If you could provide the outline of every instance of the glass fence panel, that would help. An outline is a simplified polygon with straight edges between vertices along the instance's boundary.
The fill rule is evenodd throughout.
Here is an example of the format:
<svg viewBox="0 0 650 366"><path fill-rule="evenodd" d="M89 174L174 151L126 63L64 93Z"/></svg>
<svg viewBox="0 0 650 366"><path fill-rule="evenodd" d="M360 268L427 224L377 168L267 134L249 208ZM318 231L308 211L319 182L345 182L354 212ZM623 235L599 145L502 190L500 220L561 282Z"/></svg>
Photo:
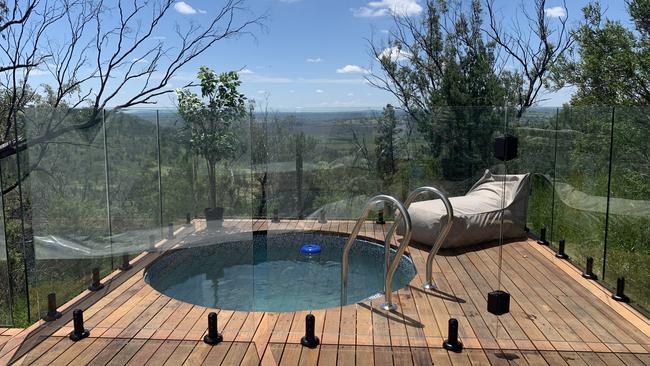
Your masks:
<svg viewBox="0 0 650 366"><path fill-rule="evenodd" d="M110 244L107 205L105 150L105 137L103 131L103 112L84 109L74 110L39 108L31 108L26 111L25 122L26 135L29 145L23 170L30 173L26 181L29 190L25 195L26 207L30 208L31 225L33 233L33 263L28 257L29 295L32 321L45 314L48 293L55 293L59 304L63 303L77 295L90 285L93 268L98 268L101 278L111 271L113 250Z"/></svg>
<svg viewBox="0 0 650 366"><path fill-rule="evenodd" d="M553 241L565 240L567 253L580 268L586 268L588 258L593 258L593 273L602 278L603 253L605 238L605 230L609 160L612 114L612 108L584 107L567 108L560 109L557 131L557 150L554 200L553 227Z"/></svg>
<svg viewBox="0 0 650 366"><path fill-rule="evenodd" d="M191 339L202 339L207 328L209 312L217 312L217 323L225 339L252 339L260 318L252 312L256 303L254 287L257 270L256 254L259 238L253 235L252 205L250 120L248 116L231 120L224 120L209 113L187 116L172 110L160 110L158 116L161 155L160 159L164 232L162 241L155 244L154 252L165 252L154 262L145 279L156 289L172 299L169 306L177 306L186 313L172 334ZM149 326L163 331L173 325L155 323ZM195 145L201 138L205 145ZM181 336L179 327L187 333Z"/></svg>
<svg viewBox="0 0 650 366"><path fill-rule="evenodd" d="M530 195L528 205L527 226L537 238L543 233L548 241L553 237L553 188L555 173L555 168L558 114L558 108L535 108L526 111L518 120L513 121L511 132L518 137L519 148L517 159L509 165L521 173L530 173Z"/></svg>
<svg viewBox="0 0 650 366"><path fill-rule="evenodd" d="M169 109L155 110L154 118L156 125L156 134L159 140L159 154L157 158L160 169L159 183L162 194L160 203L162 211L162 236L167 237L170 223L174 229L179 225L186 224L188 214L191 220L196 217L203 217L204 210L208 205L208 190L209 184L205 164L201 159L190 151L189 144L191 133L187 122L182 119L175 110Z"/></svg>
<svg viewBox="0 0 650 366"><path fill-rule="evenodd" d="M646 309L650 309L650 276L647 269L650 257L650 178L650 144L647 134L650 123L649 115L650 108L616 107L614 113L613 146L610 197L607 209L609 214L608 219L605 275L604 280L609 287L615 288L619 277L625 277L625 293L635 302Z"/></svg>
<svg viewBox="0 0 650 366"><path fill-rule="evenodd" d="M106 140L107 174L111 232L110 241L113 251L115 267L121 267L123 261L138 255L147 249L150 235L160 238L160 194L158 182L159 167L157 158L158 154L155 114L153 110L133 110L129 111L107 111L105 120Z"/></svg>
<svg viewBox="0 0 650 366"><path fill-rule="evenodd" d="M23 326L30 323L29 314L28 288L26 283L28 276L25 260L29 258L29 266L33 265L33 251L28 250L27 246L30 246L31 241L23 242L23 225L29 231L29 223L23 220L21 198L29 196L29 185L18 180L18 156L23 166L27 160L25 151L18 151L17 153L0 160L0 168L2 175L2 185L3 193L2 202L3 208L5 249L7 277L7 292L11 291L11 298L7 299L7 311L11 310L11 316L14 325ZM20 127L13 132L23 131L23 120L19 120Z"/></svg>
<svg viewBox="0 0 650 366"><path fill-rule="evenodd" d="M347 237L339 234L349 232L349 211L366 198L357 197L363 188L358 186L354 191L347 190L357 178L350 170L352 161L351 135L344 124L359 113L339 114L324 110L302 109L294 112L262 110L255 116L254 127L264 139L254 155L254 175L258 200L254 214L266 217L264 244L260 252L267 269L256 274L256 282L270 285L255 289L261 307L269 311L290 312L280 313L276 327L290 341L299 341L304 334L307 314L314 315L318 336L324 341L338 339L341 315L340 304L340 263L342 248ZM355 339L356 329L353 323L348 323L340 331ZM328 315L332 321L325 329L325 320ZM258 199L263 196L266 203Z"/></svg>

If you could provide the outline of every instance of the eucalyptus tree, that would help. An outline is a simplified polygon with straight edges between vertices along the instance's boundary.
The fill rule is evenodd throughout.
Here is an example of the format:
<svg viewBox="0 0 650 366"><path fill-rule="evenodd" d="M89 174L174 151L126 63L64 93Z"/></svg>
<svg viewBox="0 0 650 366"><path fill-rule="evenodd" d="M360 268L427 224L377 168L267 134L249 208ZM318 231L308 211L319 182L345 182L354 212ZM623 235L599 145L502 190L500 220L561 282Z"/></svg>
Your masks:
<svg viewBox="0 0 650 366"><path fill-rule="evenodd" d="M622 22L608 19L599 2L591 2L582 9L583 19L574 33L576 43L554 69L554 87L558 89L567 86L575 87L576 91L572 98L572 105L650 105L650 20L650 0L630 0L627 4L630 17L635 28L630 28Z"/></svg>
<svg viewBox="0 0 650 366"><path fill-rule="evenodd" d="M393 29L389 31L388 38L382 41L370 41L371 55L380 68L366 77L370 84L390 93L399 101L399 105L414 122L427 144L426 158L434 160L431 165L441 165L442 177L452 180L467 180L490 162L489 144L500 120L492 107L503 105L506 89L506 79L500 74L496 54L496 43L488 38L482 29L482 9L479 1L475 0L468 4L451 5L445 0L428 0L421 15L414 17L395 14Z"/></svg>
<svg viewBox="0 0 650 366"><path fill-rule="evenodd" d="M511 78L512 84L510 90L512 102L517 109L516 117L520 118L526 110L539 102L545 92L550 86L553 68L561 61L566 53L574 45L574 38L570 27L566 1L562 1L555 14L550 14L546 0L521 1L520 6L522 17L509 24L503 25L504 16L496 11L495 0L486 0L486 5L489 22L486 31L490 39L497 43L499 53L507 63L511 63L510 70L506 72Z"/></svg>
<svg viewBox="0 0 650 366"><path fill-rule="evenodd" d="M612 185L612 196L647 200L650 195L650 142L647 137L650 120L648 109L650 103L650 0L628 0L626 4L630 22L608 19L599 1L590 2L582 10L583 19L574 34L576 43L554 70L554 88L570 86L576 89L570 101L574 109L582 112L575 112L573 118L564 118L569 128L587 132L576 135L572 161L584 171L597 171L610 152L610 142L614 142L613 151L612 175L616 184ZM607 179L600 179L602 190L607 189ZM610 140L612 131L615 137Z"/></svg>
<svg viewBox="0 0 650 366"><path fill-rule="evenodd" d="M398 146L399 145L398 138L400 131L395 113L395 108L389 104L384 107L382 117L379 119L375 141L376 171L381 185L381 191L385 192L387 188L391 185L394 176L397 172Z"/></svg>

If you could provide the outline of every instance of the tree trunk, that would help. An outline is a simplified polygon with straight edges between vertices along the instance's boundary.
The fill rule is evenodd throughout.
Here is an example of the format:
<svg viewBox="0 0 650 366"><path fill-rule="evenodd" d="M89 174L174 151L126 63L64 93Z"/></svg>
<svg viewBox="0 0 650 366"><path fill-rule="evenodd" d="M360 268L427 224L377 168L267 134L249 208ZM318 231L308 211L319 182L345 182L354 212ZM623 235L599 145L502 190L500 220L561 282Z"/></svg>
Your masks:
<svg viewBox="0 0 650 366"><path fill-rule="evenodd" d="M261 197L258 205L257 214L258 217L265 218L267 215L267 205L266 207L267 200L266 196L268 176L268 172L264 172L263 176L257 180L260 184Z"/></svg>
<svg viewBox="0 0 650 366"><path fill-rule="evenodd" d="M304 142L305 136L303 131L297 136L296 143L296 188L297 198L296 202L297 206L297 211L298 219L304 219L304 215L303 188L303 152Z"/></svg>
<svg viewBox="0 0 650 366"><path fill-rule="evenodd" d="M216 161L212 160L208 160L208 166L209 188L209 208L217 208L216 190Z"/></svg>

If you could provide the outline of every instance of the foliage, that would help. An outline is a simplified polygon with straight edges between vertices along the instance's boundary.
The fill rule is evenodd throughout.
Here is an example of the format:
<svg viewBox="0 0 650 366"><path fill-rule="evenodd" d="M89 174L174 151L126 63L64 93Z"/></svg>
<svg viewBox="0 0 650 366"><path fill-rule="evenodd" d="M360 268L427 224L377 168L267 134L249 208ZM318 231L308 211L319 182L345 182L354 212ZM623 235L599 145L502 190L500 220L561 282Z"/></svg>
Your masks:
<svg viewBox="0 0 650 366"><path fill-rule="evenodd" d="M200 82L201 97L188 89L177 89L178 113L185 121L189 129L189 145L192 151L206 159L208 166L208 170L210 185L210 207L215 208L217 204L216 193L216 164L221 161L230 159L234 157L240 144L237 135L234 130L236 126L246 115L245 101L246 97L237 90L241 84L237 73L233 71L217 74L205 66L201 66L197 76Z"/></svg>
<svg viewBox="0 0 650 366"><path fill-rule="evenodd" d="M393 106L389 104L384 108L382 117L379 121L375 138L375 150L376 162L377 178L381 181L382 191L392 183L393 177L397 172L396 162L398 155L398 141L396 141L400 132L395 114L395 110Z"/></svg>
<svg viewBox="0 0 650 366"><path fill-rule="evenodd" d="M483 24L480 2L476 0L471 2L470 9L453 8L444 1L428 1L424 14L418 19L395 17L396 29L391 32L387 44L372 44L373 57L379 62L382 74L368 77L371 84L393 94L424 136L428 144L428 156L439 157L442 168L442 176L448 179L467 179L477 174L478 166L489 161L489 153L482 143L491 139L499 123L499 114L488 113L493 108L503 104L510 78L500 76L497 70L494 42L486 40L486 36L481 28ZM476 113L461 107L478 106ZM472 143L476 139L480 140L479 144Z"/></svg>
<svg viewBox="0 0 650 366"><path fill-rule="evenodd" d="M621 22L607 19L599 2L593 2L583 8L583 22L575 33L576 45L569 56L556 65L554 79L556 88L572 85L577 89L571 100L573 105L650 105L650 34L647 27L650 14L650 7L647 0L631 0L627 6L636 29L630 30Z"/></svg>

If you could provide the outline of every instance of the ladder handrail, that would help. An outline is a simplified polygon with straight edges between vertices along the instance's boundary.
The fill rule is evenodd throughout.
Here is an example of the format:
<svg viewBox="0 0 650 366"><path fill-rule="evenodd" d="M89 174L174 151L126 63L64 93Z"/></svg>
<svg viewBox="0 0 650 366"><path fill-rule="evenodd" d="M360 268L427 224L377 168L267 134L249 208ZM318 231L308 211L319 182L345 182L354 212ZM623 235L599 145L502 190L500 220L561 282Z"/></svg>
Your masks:
<svg viewBox="0 0 650 366"><path fill-rule="evenodd" d="M384 289L386 302L380 305L383 310L394 310L398 307L392 303L392 280L406 248L409 244L411 236L411 219L407 207L398 202L398 210L395 215L395 219L388 232L385 239L385 258L387 262L389 259L389 254L390 242L400 219L404 220L405 224L404 234L402 237L402 241L398 247L395 256L388 269L385 279Z"/></svg>
<svg viewBox="0 0 650 366"><path fill-rule="evenodd" d="M453 224L453 208L449 200L445 194L437 188L429 186L424 186L418 188L411 192L404 203L404 206L408 209L415 200L416 198L425 193L433 193L441 199L447 211L447 222L443 229L440 232L438 237L427 258L426 265L426 282L423 284L425 288L430 289L435 288L432 278L432 268L433 260L449 233ZM393 235L396 225L394 224L389 230L387 234L387 238Z"/></svg>
<svg viewBox="0 0 650 366"><path fill-rule="evenodd" d="M404 243L408 244L411 234L411 221L407 209L396 199L387 195L377 195L368 200L347 241L344 247L343 252L341 268L341 305L344 306L347 302L347 292L349 265L349 252L360 230L368 216L372 207L378 203L385 202L393 204L402 215L405 223L405 231L404 240L398 251L396 257L397 263L404 251L405 247ZM392 277L385 276L384 289L386 299L386 303L392 305L391 298ZM390 234L385 241L385 246L389 246ZM392 264L390 268L394 268Z"/></svg>

